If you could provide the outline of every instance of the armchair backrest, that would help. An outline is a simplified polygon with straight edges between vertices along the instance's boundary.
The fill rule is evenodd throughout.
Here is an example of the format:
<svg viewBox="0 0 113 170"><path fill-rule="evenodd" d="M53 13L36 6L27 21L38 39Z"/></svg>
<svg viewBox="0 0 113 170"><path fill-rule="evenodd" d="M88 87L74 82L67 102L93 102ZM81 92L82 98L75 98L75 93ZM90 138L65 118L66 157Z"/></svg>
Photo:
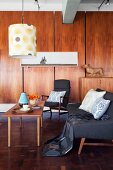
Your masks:
<svg viewBox="0 0 113 170"><path fill-rule="evenodd" d="M54 83L54 90L57 91L66 91L66 93L63 100L63 104L62 104L65 108L67 105L69 100L70 92L70 80L62 79L58 79L60 80L55 80Z"/></svg>

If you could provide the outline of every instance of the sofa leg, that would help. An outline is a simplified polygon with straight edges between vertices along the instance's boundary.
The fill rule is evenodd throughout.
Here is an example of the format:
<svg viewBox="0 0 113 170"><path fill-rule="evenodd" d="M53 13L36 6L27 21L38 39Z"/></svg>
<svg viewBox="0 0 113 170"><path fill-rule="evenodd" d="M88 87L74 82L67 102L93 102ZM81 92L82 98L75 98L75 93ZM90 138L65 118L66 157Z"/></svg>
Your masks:
<svg viewBox="0 0 113 170"><path fill-rule="evenodd" d="M85 138L82 138L80 142L79 150L78 151L78 155L80 155L85 141Z"/></svg>

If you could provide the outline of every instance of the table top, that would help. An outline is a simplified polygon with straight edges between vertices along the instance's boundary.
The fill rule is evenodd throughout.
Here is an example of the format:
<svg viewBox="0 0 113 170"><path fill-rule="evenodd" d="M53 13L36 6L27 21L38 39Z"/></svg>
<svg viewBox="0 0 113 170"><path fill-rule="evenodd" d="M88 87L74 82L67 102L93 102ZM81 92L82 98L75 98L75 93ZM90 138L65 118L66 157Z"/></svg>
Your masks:
<svg viewBox="0 0 113 170"><path fill-rule="evenodd" d="M19 113L19 110L20 108L18 104L17 104L2 115L5 117L24 117L28 116L26 117L30 116L28 117L36 116L37 118L37 116L41 117L43 112L44 105L45 101L39 101L37 104L37 106L40 106L40 108L30 106L31 110L31 111L26 112L28 111L20 111ZM16 111L17 109L18 111L18 112Z"/></svg>

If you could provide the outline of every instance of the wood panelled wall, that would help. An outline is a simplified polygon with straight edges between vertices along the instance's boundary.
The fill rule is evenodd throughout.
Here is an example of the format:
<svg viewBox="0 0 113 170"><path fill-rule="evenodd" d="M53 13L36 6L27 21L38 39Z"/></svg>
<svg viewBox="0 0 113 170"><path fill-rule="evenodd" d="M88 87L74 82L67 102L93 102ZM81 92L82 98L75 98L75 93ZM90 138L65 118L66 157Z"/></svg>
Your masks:
<svg viewBox="0 0 113 170"><path fill-rule="evenodd" d="M72 24L62 24L62 17L61 12L54 13L52 12L24 12L24 23L32 24L36 27L37 31L37 51L79 51L79 63L83 65L85 61L84 56L84 47L85 49L84 40L85 37L84 32L84 18L85 12L81 13L81 12L77 14L77 21ZM0 58L1 62L0 73L0 102L17 102L20 94L22 90L22 86L21 69L19 60L10 58L8 55L8 34L7 29L8 31L8 26L14 23L21 23L21 12L0 12L0 30L1 28L0 37ZM49 94L53 87L54 78L57 79L62 78L66 78L71 80L71 89L73 93L71 91L71 100L75 101L79 100L79 77L84 77L84 71L78 67L56 67L54 70L54 67L37 67L33 68L24 68L24 88L27 93Z"/></svg>
<svg viewBox="0 0 113 170"><path fill-rule="evenodd" d="M76 20L74 20L73 24L62 24L62 17L61 13L57 12L55 14L55 51L77 51L79 54L78 61L80 67L85 61L85 29L85 14L86 13L82 12L77 13L76 18Z"/></svg>
<svg viewBox="0 0 113 170"><path fill-rule="evenodd" d="M41 52L46 51L54 51L54 13L52 12L25 12L25 17L26 23L29 23L31 20L31 22L37 29L37 51ZM33 67L31 68L25 68L25 84L24 82L25 91L29 94L46 94L48 95L53 88L54 76L54 67L39 67L33 68Z"/></svg>
<svg viewBox="0 0 113 170"><path fill-rule="evenodd" d="M113 12L87 12L86 15L86 62L87 64L91 64L94 67L102 67L104 70L104 76L107 77L113 77Z"/></svg>
<svg viewBox="0 0 113 170"><path fill-rule="evenodd" d="M20 60L18 59L14 59L8 56L8 26L15 23L21 23L21 12L0 12L0 64L0 102L7 102L5 103L13 102L17 102L22 91L22 71L20 65ZM54 51L54 17L53 12L24 12L24 19L25 17L24 23L32 24L36 26L37 30L37 51ZM26 68L25 73L25 88L26 92L31 92L31 90L30 89L34 90L32 92L36 92L36 87L38 93L42 92L45 87L45 92L49 92L52 87L53 81L53 72L51 69L47 68L36 68L38 69L33 69L33 72L31 69L27 70ZM48 76L48 81L44 82L46 81ZM47 73L46 75L45 77L45 73Z"/></svg>
<svg viewBox="0 0 113 170"><path fill-rule="evenodd" d="M105 90L111 92L113 92L113 78L107 77L97 78L97 77L95 78L80 78L80 86L81 94L80 92L81 96L81 101L82 101L87 92L91 89L95 89L96 90L97 88Z"/></svg>
<svg viewBox="0 0 113 170"><path fill-rule="evenodd" d="M80 85L79 78L85 76L84 70L82 69L81 68L81 64L82 66L85 62L85 26L85 14L86 13L82 12L77 13L76 18L76 19L73 24L62 24L62 18L61 13L57 12L55 14L55 51L78 51L78 60L79 66L77 67L55 67L55 79L63 79L61 78L69 79L71 83L71 101L80 101Z"/></svg>
<svg viewBox="0 0 113 170"><path fill-rule="evenodd" d="M86 64L89 64L94 67L102 67L104 70L104 77L102 78L81 78L80 84L81 86L81 100L82 100L88 90L93 88L95 89L99 88L104 89L104 90L113 92L113 12L87 12L86 15L86 45L85 43L86 49Z"/></svg>
<svg viewBox="0 0 113 170"><path fill-rule="evenodd" d="M80 101L80 78L85 76L85 71L81 67L85 62L90 64L95 67L100 67L100 66L104 68L104 73L106 77L113 77L113 12L88 12L86 13L82 12L78 12L75 20L73 24L62 24L62 17L61 12L56 12L55 14L52 12L24 12L24 23L32 24L36 26L37 32L37 51L78 51L79 65L78 67L54 67L49 67L25 68L25 92L30 93L49 94L53 87L54 78L57 79L63 78L70 79L71 83L71 101ZM21 12L0 12L0 74L0 102L17 102L20 94L22 90L22 77L20 63L18 59L13 59L8 56L8 26L14 23L21 23Z"/></svg>
<svg viewBox="0 0 113 170"><path fill-rule="evenodd" d="M18 100L21 90L21 80L22 82L21 75L21 69L19 60L14 59L9 57L8 54L8 26L12 23L20 23L21 21L21 13L19 12L0 12L0 102L14 102Z"/></svg>
<svg viewBox="0 0 113 170"><path fill-rule="evenodd" d="M37 51L41 52L46 51L54 51L54 13L52 12L45 12L39 11L41 12L24 12L24 15L25 21L23 22L34 25L36 27L37 35Z"/></svg>

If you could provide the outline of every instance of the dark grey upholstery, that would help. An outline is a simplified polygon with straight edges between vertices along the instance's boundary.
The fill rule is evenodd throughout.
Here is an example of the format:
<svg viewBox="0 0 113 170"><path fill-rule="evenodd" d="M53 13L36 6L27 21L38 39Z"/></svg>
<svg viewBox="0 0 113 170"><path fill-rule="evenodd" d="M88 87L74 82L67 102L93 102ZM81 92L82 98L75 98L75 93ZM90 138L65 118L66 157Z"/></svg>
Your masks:
<svg viewBox="0 0 113 170"><path fill-rule="evenodd" d="M51 113L51 117L52 115L52 109L56 109L59 110L59 116L60 114L60 110L67 110L67 107L66 109L69 100L70 92L70 81L65 79L58 79L60 80L55 80L54 83L54 89L52 90L57 91L66 91L66 93L64 97L63 98L63 102L62 103L56 102L47 102L46 100L45 105L46 106L50 108L50 110L49 110Z"/></svg>
<svg viewBox="0 0 113 170"><path fill-rule="evenodd" d="M77 123L73 126L74 130L74 134L75 138L82 138L99 139L105 139L112 140L113 138L113 93L107 92L106 93L104 96L104 98L110 100L110 105L108 109L104 115L108 115L108 119L107 120L103 120L102 118L99 120L97 120L93 118L89 120L84 121L84 118L82 122L81 120L80 123ZM69 104L67 107L69 114L69 116L73 116L74 119L74 115L78 114L79 113L84 115L89 113L78 108L80 104Z"/></svg>
<svg viewBox="0 0 113 170"><path fill-rule="evenodd" d="M54 91L66 91L66 93L63 99L63 101L62 106L66 107L68 103L70 94L70 81L65 79L58 79L60 80L55 80L54 83Z"/></svg>
<svg viewBox="0 0 113 170"><path fill-rule="evenodd" d="M45 102L45 106L53 108L51 107L58 107L59 105L59 103L57 102Z"/></svg>
<svg viewBox="0 0 113 170"><path fill-rule="evenodd" d="M78 154L80 154L83 147L83 145L93 145L98 146L96 145L107 146L113 146L113 144L107 143L89 143L85 142L86 137L87 138L94 139L103 139L112 140L113 138L113 93L107 92L104 96L105 99L107 99L111 100L111 103L108 109L104 115L98 120L94 119L93 115L90 113L83 110L79 109L80 103L73 104L75 103L68 104L67 108L69 113L68 119L67 119L62 132L61 135L58 136L48 141L47 142L43 151L44 156L61 156L66 154L71 150L73 146L73 142L74 138L81 138L80 146L79 147Z"/></svg>

